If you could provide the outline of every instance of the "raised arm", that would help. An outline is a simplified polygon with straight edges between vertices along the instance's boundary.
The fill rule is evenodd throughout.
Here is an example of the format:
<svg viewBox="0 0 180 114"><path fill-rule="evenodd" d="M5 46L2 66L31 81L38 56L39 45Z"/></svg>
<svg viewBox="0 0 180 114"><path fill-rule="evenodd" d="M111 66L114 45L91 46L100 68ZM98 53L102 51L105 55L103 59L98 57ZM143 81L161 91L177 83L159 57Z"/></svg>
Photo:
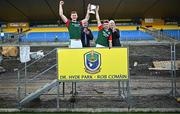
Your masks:
<svg viewBox="0 0 180 114"><path fill-rule="evenodd" d="M62 6L64 3L64 1L60 1L59 6L59 14L64 23L66 23L68 21L67 17L63 14L63 10Z"/></svg>
<svg viewBox="0 0 180 114"><path fill-rule="evenodd" d="M99 4L96 9L96 18L98 26L102 25L101 24L100 18L99 15Z"/></svg>
<svg viewBox="0 0 180 114"><path fill-rule="evenodd" d="M90 4L88 4L86 16L85 17L82 21L83 22L88 22L88 21L90 17L89 13L90 11L89 12L90 8Z"/></svg>

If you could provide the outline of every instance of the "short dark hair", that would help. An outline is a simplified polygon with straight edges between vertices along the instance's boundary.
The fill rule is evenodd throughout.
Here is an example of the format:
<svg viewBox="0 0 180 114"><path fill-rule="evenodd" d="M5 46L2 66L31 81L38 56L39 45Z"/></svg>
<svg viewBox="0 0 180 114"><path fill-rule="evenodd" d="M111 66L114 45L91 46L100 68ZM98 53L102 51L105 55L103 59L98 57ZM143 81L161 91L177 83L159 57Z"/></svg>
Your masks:
<svg viewBox="0 0 180 114"><path fill-rule="evenodd" d="M103 23L109 23L109 20L104 20Z"/></svg>
<svg viewBox="0 0 180 114"><path fill-rule="evenodd" d="M77 12L75 11L71 11L71 14L77 14Z"/></svg>

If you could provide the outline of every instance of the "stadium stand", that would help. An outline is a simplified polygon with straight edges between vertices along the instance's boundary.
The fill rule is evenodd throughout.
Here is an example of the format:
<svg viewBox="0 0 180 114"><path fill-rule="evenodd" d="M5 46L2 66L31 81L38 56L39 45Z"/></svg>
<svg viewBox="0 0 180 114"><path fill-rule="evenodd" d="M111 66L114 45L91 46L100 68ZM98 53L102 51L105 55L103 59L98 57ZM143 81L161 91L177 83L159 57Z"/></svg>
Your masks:
<svg viewBox="0 0 180 114"><path fill-rule="evenodd" d="M153 40L153 37L150 35L142 31L138 30L135 30L131 31L121 31L121 39L122 41L131 40Z"/></svg>
<svg viewBox="0 0 180 114"><path fill-rule="evenodd" d="M66 27L45 28L39 28L33 27L35 28L29 28L32 29L25 34L27 35L22 36L21 39L22 42L52 42L56 41L65 42L69 40L69 35ZM137 30L137 26L120 26L116 27L120 30L120 36L121 36L120 40L123 41L130 41L134 40L138 41L141 40L154 40L153 36L152 36L147 33L146 33L142 30ZM178 26L173 26L170 25L166 26L155 26L151 27L154 28L158 30L163 29L163 32L168 35L175 38L176 39L180 40L180 30ZM14 29L10 28L12 29L5 29L5 38L8 37L8 38L12 36L14 35L12 34L18 30ZM90 28L93 32L94 38L96 39L98 35L97 28L98 27L92 26Z"/></svg>
<svg viewBox="0 0 180 114"><path fill-rule="evenodd" d="M28 33L24 38L23 36L22 41L27 42L31 42L36 41L34 42L48 41L50 42L55 41L56 37L58 40L58 41L62 41L63 42L68 41L69 37L69 36L68 32L30 32L32 33ZM127 31L122 31L120 32L121 38L121 40L153 40L153 37L150 35L144 32L137 30L125 30ZM94 38L96 39L98 35L98 32L97 31L93 31Z"/></svg>
<svg viewBox="0 0 180 114"><path fill-rule="evenodd" d="M180 40L180 30L163 30L164 33L170 36L175 38L176 39Z"/></svg>

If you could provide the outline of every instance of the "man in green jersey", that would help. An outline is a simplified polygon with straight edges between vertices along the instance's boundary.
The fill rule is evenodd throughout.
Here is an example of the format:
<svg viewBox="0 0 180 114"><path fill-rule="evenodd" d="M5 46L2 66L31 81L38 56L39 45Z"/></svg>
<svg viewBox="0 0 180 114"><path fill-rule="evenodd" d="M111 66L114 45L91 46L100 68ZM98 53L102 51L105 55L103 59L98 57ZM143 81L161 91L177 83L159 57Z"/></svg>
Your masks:
<svg viewBox="0 0 180 114"><path fill-rule="evenodd" d="M88 22L90 16L89 15L90 4L88 5L87 12L85 19L84 19L81 21L77 21L78 17L77 13L76 11L72 11L71 14L71 20L67 19L67 17L63 14L63 10L62 6L64 3L64 1L60 1L59 8L59 14L64 23L66 23L66 26L68 29L70 37L70 43L69 48L82 48L81 37L81 27L82 23L86 22L84 21Z"/></svg>
<svg viewBox="0 0 180 114"><path fill-rule="evenodd" d="M112 45L112 34L110 30L109 29L109 21L107 20L104 21L103 24L101 23L99 15L99 6L97 6L96 11L96 16L99 32L98 33L98 37L96 41L96 47L110 47L111 49Z"/></svg>
<svg viewBox="0 0 180 114"><path fill-rule="evenodd" d="M60 1L59 6L59 14L61 18L66 25L66 26L68 29L70 37L70 43L69 48L82 48L81 35L81 28L82 23L88 22L90 16L89 15L90 4L88 5L87 12L85 19L84 19L81 21L77 21L78 17L77 13L76 11L72 11L71 14L71 20L67 19L67 17L63 14L63 10L62 6L64 3L64 1ZM72 91L69 93L76 94L77 94L76 89L76 82L72 82ZM75 87L75 91L73 91L74 89Z"/></svg>

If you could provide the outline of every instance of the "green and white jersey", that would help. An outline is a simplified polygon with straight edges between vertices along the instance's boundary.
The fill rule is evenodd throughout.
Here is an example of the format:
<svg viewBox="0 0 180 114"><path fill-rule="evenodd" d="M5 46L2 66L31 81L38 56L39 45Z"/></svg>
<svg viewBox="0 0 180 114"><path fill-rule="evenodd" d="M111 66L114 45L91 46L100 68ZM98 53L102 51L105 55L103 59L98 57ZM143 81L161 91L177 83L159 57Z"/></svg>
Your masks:
<svg viewBox="0 0 180 114"><path fill-rule="evenodd" d="M81 39L81 25L79 21L73 22L69 20L66 22L66 25L68 29L70 37L70 39Z"/></svg>
<svg viewBox="0 0 180 114"><path fill-rule="evenodd" d="M99 31L98 33L98 37L96 41L96 44L99 44L103 46L108 47L109 45L109 40L112 40L112 34L110 30L108 30L108 31L104 29L102 25L98 27Z"/></svg>

